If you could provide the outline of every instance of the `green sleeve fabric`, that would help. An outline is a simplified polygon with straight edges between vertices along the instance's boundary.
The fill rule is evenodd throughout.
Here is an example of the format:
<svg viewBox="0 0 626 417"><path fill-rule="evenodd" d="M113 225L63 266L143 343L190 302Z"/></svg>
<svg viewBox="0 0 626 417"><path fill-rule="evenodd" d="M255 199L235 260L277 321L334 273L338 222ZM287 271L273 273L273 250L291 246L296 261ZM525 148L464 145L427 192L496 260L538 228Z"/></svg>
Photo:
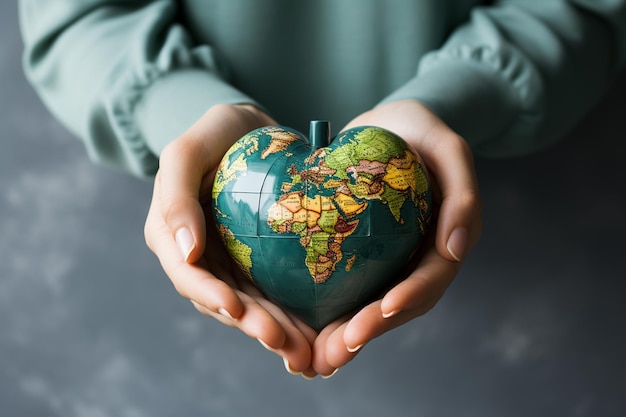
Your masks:
<svg viewBox="0 0 626 417"><path fill-rule="evenodd" d="M380 2L375 0L297 1L265 0L251 1L187 0L182 11L177 0L20 0L20 16L25 46L24 63L27 76L53 114L84 141L92 159L144 176L153 174L158 167L158 156L166 144L188 129L211 105L245 103L268 107L273 114L286 115L288 124L307 119L318 110L329 111L332 118L353 117L375 104L411 98L425 104L468 141L479 156L504 157L534 152L560 139L601 96L626 63L626 0L519 0L444 2L437 0L411 0ZM334 63L311 75L295 64L306 65L309 54L319 62L356 62L359 70L332 70ZM269 66L259 70L250 56L262 57L270 51L274 58L286 57L295 63L279 70ZM291 86L295 101L316 96L315 104L296 106L276 95L277 84ZM305 28L311 17L331 25L314 33ZM243 91L233 87L218 54L225 61ZM279 22L294 22L286 27L267 24L260 14ZM351 99L334 103L335 96ZM403 27L395 26L400 15ZM396 16L385 20L379 16Z"/></svg>
<svg viewBox="0 0 626 417"><path fill-rule="evenodd" d="M421 59L417 75L382 101L412 99L422 102L467 139L477 154L492 157L502 157L526 154L548 146L563 136L601 96L623 67L626 59L626 0L502 0L492 5L473 9L469 21L455 30L441 48L426 55Z"/></svg>
<svg viewBox="0 0 626 417"><path fill-rule="evenodd" d="M92 159L143 176L153 175L158 168L158 156L165 145L185 130L211 106L218 103L257 103L224 81L226 75L214 57L212 49L205 45L195 45L183 26L177 20L178 13L176 1L138 1L58 0L50 1L20 0L21 29L25 46L24 65L27 76L51 112L73 132L84 140Z"/></svg>

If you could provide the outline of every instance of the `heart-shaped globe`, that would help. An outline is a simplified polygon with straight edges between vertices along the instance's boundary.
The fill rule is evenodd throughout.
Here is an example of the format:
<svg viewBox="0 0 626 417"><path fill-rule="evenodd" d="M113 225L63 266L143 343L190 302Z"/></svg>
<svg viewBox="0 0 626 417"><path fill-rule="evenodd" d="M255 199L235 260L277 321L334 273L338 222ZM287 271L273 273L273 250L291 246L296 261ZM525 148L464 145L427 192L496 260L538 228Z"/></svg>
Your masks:
<svg viewBox="0 0 626 417"><path fill-rule="evenodd" d="M312 121L309 143L303 134L289 128L273 126L257 129L240 138L224 156L217 171L213 188L213 211L217 227L228 251L242 271L268 298L297 315L318 331L335 319L369 302L396 279L422 241L431 215L431 191L426 170L419 156L397 135L380 127L364 126L342 131L330 142L330 124L325 121Z"/></svg>

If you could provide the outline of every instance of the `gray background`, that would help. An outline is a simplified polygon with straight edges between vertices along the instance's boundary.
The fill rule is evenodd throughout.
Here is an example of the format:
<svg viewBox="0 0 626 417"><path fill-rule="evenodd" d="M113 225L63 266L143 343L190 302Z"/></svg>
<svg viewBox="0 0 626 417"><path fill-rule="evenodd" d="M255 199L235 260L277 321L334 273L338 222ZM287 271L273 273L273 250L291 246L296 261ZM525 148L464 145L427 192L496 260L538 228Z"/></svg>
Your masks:
<svg viewBox="0 0 626 417"><path fill-rule="evenodd" d="M153 255L144 246L142 230L152 184L89 163L80 142L74 139L48 114L24 80L20 67L21 47L13 2L0 2L0 417L28 416L101 417L182 416L449 416L626 416L626 322L624 261L626 257L626 187L625 154L626 78L617 84L604 102L563 143L539 155L503 161L478 160L478 169L484 200L485 235L454 284L433 312L368 344L358 357L331 379L308 381L286 374L281 360L247 337L200 315L175 292Z"/></svg>

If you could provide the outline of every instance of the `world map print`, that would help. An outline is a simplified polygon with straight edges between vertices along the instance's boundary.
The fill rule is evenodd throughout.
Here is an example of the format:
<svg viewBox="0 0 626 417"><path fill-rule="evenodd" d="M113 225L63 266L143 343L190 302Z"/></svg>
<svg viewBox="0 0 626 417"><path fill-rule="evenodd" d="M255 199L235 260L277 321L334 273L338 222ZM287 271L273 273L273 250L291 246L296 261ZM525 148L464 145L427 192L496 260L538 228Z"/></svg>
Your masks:
<svg viewBox="0 0 626 417"><path fill-rule="evenodd" d="M312 148L302 134L289 128L276 126L258 129L244 136L229 149L217 170L213 188L213 211L219 233L229 253L242 272L269 296L294 309L304 309L309 322L322 323L330 318L323 310L341 304L344 311L381 288L386 277L397 274L415 251L427 229L431 211L431 192L427 175L419 157L400 139L379 127L362 127L340 133L328 146Z"/></svg>

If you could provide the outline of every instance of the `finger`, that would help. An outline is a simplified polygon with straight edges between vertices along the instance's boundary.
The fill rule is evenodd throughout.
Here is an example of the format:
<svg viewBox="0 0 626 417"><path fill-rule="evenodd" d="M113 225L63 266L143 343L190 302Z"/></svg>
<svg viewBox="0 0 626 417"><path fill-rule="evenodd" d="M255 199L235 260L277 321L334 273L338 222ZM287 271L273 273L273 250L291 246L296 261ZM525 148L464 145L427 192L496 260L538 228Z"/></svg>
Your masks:
<svg viewBox="0 0 626 417"><path fill-rule="evenodd" d="M280 308L266 299L258 299L257 302L270 314L275 318L284 331L285 337L283 345L279 347L270 343L261 343L268 349L282 357L285 368L291 375L302 375L305 371L307 377L314 377L316 373L312 372L311 361L311 332L314 332L309 326L304 327L305 333L301 329L301 324L296 324L296 321L288 315Z"/></svg>
<svg viewBox="0 0 626 417"><path fill-rule="evenodd" d="M184 261L192 263L198 260L204 252L206 227L204 213L199 199L203 179L208 169L205 148L200 141L191 140L183 138L171 143L165 148L160 157L160 165L157 180L160 184L160 194L161 214L177 244L177 250Z"/></svg>
<svg viewBox="0 0 626 417"><path fill-rule="evenodd" d="M444 259L435 248L430 248L419 260L417 268L407 277L386 293L381 302L381 314L384 318L388 318L401 311L419 309L425 305L430 305L438 300L445 292L455 277L461 267L460 263Z"/></svg>
<svg viewBox="0 0 626 417"><path fill-rule="evenodd" d="M345 317L333 322L326 326L320 333L315 341L313 348L313 352L312 365L316 372L326 379L331 377L337 373L340 368L346 364L356 356L356 352L350 352L345 344L343 340L343 334L347 324L347 318Z"/></svg>
<svg viewBox="0 0 626 417"><path fill-rule="evenodd" d="M264 348L282 357L285 370L294 375L302 375L308 378L312 378L317 375L311 366L311 345L309 341L310 334L306 336L299 328L280 308L264 298L256 299L243 293L239 296L244 300L245 312L238 320L229 319L214 312L194 302L194 306L202 313L215 318L227 325L238 328L249 337L257 339ZM309 327L308 332L313 331Z"/></svg>
<svg viewBox="0 0 626 417"><path fill-rule="evenodd" d="M290 315L290 318L293 324L305 338L308 344L309 352L309 364L307 368L302 371L302 376L306 379L312 379L319 374L315 370L312 365L313 351L313 347L316 339L318 335L318 332L296 316Z"/></svg>
<svg viewBox="0 0 626 417"><path fill-rule="evenodd" d="M236 318L243 314L244 307L239 297L231 287L199 264L188 264L178 255L176 244L161 216L159 205L160 199L155 197L152 201L147 218L145 229L146 242L158 258L166 274L170 279L177 291L184 297L192 300L212 311ZM158 196L159 186L155 181L155 192Z"/></svg>
<svg viewBox="0 0 626 417"><path fill-rule="evenodd" d="M213 312L235 320L239 319L244 313L244 305L238 294L229 286L224 282L216 278L203 268L181 262L177 265L170 267L167 260L163 260L162 265L178 293L183 297L193 301L198 304Z"/></svg>
<svg viewBox="0 0 626 417"><path fill-rule="evenodd" d="M274 124L274 120L250 105L232 105L220 104L212 107L180 137L168 145L161 154L159 173L162 189L161 193L163 217L178 245L182 257L188 262L192 263L198 260L204 252L205 240L205 228L203 212L200 200L211 187L211 175L231 145L242 136L251 130L266 124Z"/></svg>
<svg viewBox="0 0 626 417"><path fill-rule="evenodd" d="M435 305L436 301L434 301L430 304L422 304L417 309L401 311L388 318L384 318L380 313L381 307L381 299L364 308L347 323L343 336L344 342L347 346L353 346L354 354L358 352L372 340L426 313Z"/></svg>
<svg viewBox="0 0 626 417"><path fill-rule="evenodd" d="M250 337L255 338L266 348L284 358L285 367L291 374L299 374L310 368L311 356L311 332L315 332L305 324L303 332L302 324L289 316L279 307L263 297L258 298L242 292L239 297L244 301L245 313L236 321L232 320L226 323L237 327Z"/></svg>
<svg viewBox="0 0 626 417"><path fill-rule="evenodd" d="M429 311L443 295L457 273L461 265L457 262L449 261L441 257L436 249L432 248L422 259L420 265L412 274L389 291L383 298L367 306L358 312L349 322L344 333L344 340L347 346L354 348L364 345L374 338L414 318L422 315Z"/></svg>
<svg viewBox="0 0 626 417"><path fill-rule="evenodd" d="M248 336L259 341L265 347L273 351L277 351L285 346L287 337L282 324L259 303L258 300L242 292L238 292L238 296L242 301L244 305L244 313L236 319L225 318L218 315L213 311L198 303L194 302L193 303L197 310L203 314L217 319L221 322L232 327L236 327Z"/></svg>
<svg viewBox="0 0 626 417"><path fill-rule="evenodd" d="M209 309L193 300L190 300L195 309L202 314L209 317L213 318L221 323L230 327L238 328L239 324L237 320L227 315L215 312Z"/></svg>
<svg viewBox="0 0 626 417"><path fill-rule="evenodd" d="M476 242L481 232L481 205L477 178L475 172L472 153L467 143L444 125L440 123L421 138L418 145L419 152L437 184L442 199L438 214L436 244L438 250L441 256L450 261L461 261L467 253Z"/></svg>
<svg viewBox="0 0 626 417"><path fill-rule="evenodd" d="M298 318L288 313L266 298L264 294L245 276L239 271L235 271L235 275L238 277L237 283L241 291L254 300L268 313L275 318L275 319L284 330L286 337L282 347L270 341L270 336L265 336L261 335L259 340L264 347L282 357L285 361L284 365L288 372L295 374L302 373L304 377L313 378L316 374L310 366L311 356L311 347L318 333L308 325Z"/></svg>

